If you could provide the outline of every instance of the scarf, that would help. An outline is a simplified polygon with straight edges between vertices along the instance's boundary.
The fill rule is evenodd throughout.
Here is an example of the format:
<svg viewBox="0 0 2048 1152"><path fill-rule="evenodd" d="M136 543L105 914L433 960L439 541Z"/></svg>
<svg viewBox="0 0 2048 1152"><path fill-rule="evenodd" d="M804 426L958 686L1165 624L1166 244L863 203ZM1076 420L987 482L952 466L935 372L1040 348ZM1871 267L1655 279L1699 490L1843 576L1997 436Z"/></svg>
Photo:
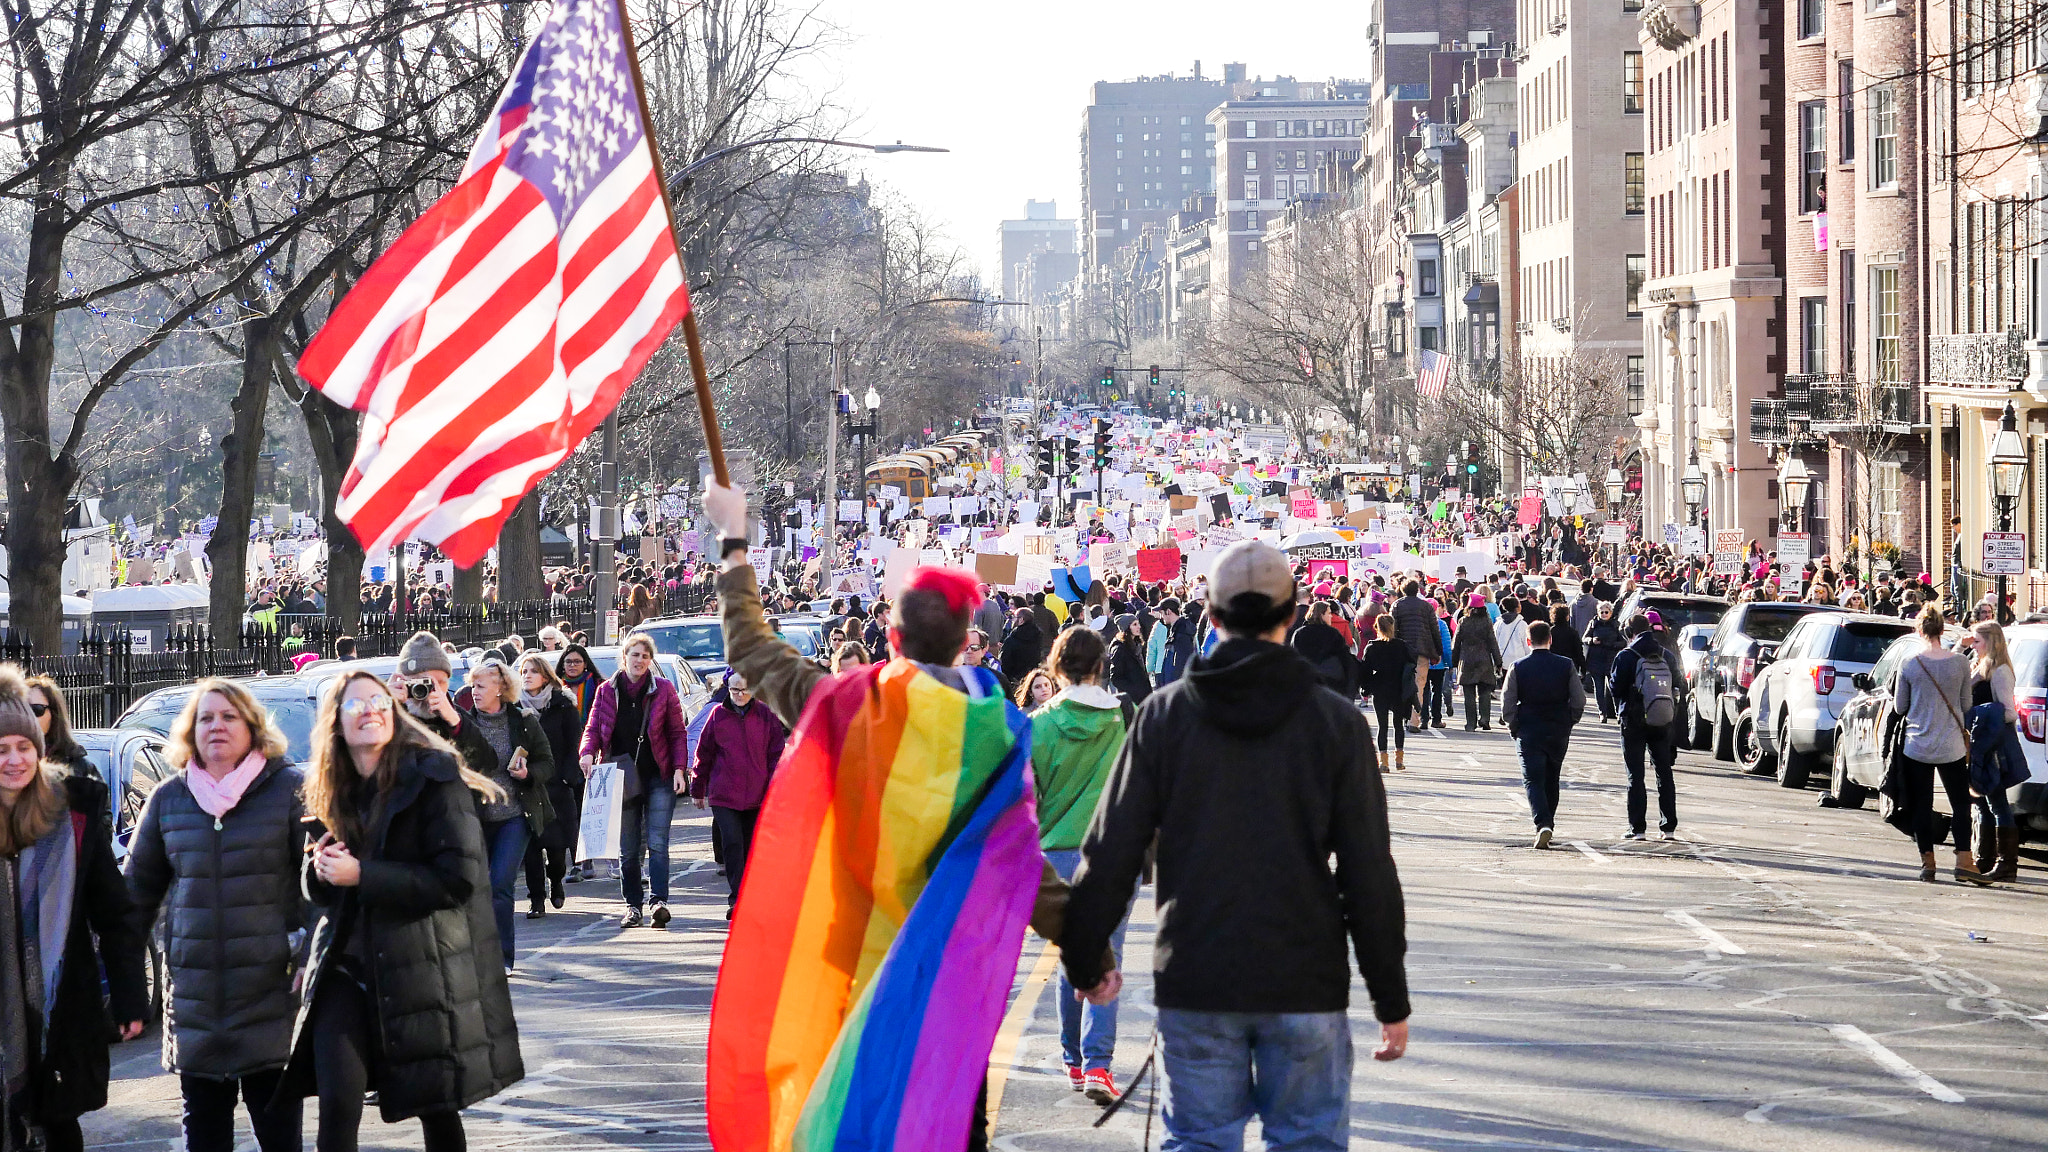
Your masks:
<svg viewBox="0 0 2048 1152"><path fill-rule="evenodd" d="M537 714L545 710L552 700L554 689L550 686L537 693L529 693L523 690L519 694L520 703Z"/></svg>
<svg viewBox="0 0 2048 1152"><path fill-rule="evenodd" d="M185 775L187 785L201 809L215 818L217 830L219 820L236 807L267 763L261 748L253 750L226 776L217 781L202 767L195 763L188 765Z"/></svg>

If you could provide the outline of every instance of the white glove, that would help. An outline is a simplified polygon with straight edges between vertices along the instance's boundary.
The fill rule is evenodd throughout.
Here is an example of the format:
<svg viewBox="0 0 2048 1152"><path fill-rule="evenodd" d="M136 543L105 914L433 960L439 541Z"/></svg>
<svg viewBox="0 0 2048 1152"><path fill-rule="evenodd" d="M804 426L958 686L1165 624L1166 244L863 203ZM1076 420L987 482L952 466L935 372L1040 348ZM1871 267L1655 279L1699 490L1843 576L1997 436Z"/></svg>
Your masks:
<svg viewBox="0 0 2048 1152"><path fill-rule="evenodd" d="M707 483L704 499L706 513L721 538L738 538L746 535L746 492L737 486L720 485L715 479Z"/></svg>

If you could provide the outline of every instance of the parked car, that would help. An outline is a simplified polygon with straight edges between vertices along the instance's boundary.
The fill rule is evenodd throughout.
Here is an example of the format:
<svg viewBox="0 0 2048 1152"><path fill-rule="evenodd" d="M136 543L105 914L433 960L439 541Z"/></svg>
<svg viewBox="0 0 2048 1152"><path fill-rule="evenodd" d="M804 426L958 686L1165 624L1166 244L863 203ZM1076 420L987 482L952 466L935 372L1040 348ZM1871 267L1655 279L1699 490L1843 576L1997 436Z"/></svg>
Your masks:
<svg viewBox="0 0 2048 1152"><path fill-rule="evenodd" d="M1686 629L1701 626L1712 628L1729 609L1728 601L1720 597L1647 589L1635 592L1624 601L1616 612L1616 617L1625 635L1633 620L1651 610L1657 611L1665 629L1662 642L1677 669L1687 668L1686 653L1678 638ZM1680 698L1675 701L1681 717L1691 712L1692 686L1688 677L1682 674L1673 685ZM1680 730L1681 743L1697 749L1704 747L1704 736L1694 736L1691 725Z"/></svg>
<svg viewBox="0 0 2048 1152"><path fill-rule="evenodd" d="M692 719L710 699L713 690L687 661L673 655L657 654L656 665L678 690L685 715ZM617 672L620 650L618 646L601 646L586 649L598 675L608 679ZM552 666L559 663L561 652L542 653Z"/></svg>
<svg viewBox="0 0 2048 1152"><path fill-rule="evenodd" d="M311 758L311 738L322 690L333 680L338 669L368 662L354 662L348 665L331 664L319 674L268 676L237 678L268 711L289 744L286 755L294 764L307 764ZM164 737L194 690L194 685L188 683L160 689L135 701L116 721L116 728L145 730Z"/></svg>
<svg viewBox="0 0 2048 1152"><path fill-rule="evenodd" d="M1913 624L1890 617L1846 612L1811 613L1796 622L1773 652L1762 657L1750 690L1751 704L1739 722L1735 742L1744 771L1759 772L1772 767L1781 786L1802 789L1816 769L1824 769L1833 758L1840 714L1858 690L1851 679L1857 673L1870 671L1895 640L1912 632Z"/></svg>
<svg viewBox="0 0 2048 1152"><path fill-rule="evenodd" d="M2019 727L2030 777L2010 792L2015 821L2024 836L2028 832L2048 832L2048 624L2020 624L2005 630L2016 673L2016 701L2019 714Z"/></svg>
<svg viewBox="0 0 2048 1152"><path fill-rule="evenodd" d="M1711 624L1690 624L1678 630L1676 647L1681 661L1680 676L1690 679L1700 665L1707 649L1715 626Z"/></svg>
<svg viewBox="0 0 2048 1152"><path fill-rule="evenodd" d="M1801 617L1818 612L1843 612L1841 608L1825 605L1771 601L1735 604L1720 618L1694 678L1689 728L1693 748L1710 748L1716 760L1735 761L1735 730L1749 703L1749 690L1759 666L1759 659L1775 649Z"/></svg>
<svg viewBox="0 0 2048 1152"><path fill-rule="evenodd" d="M1861 808L1881 784L1890 748L1899 735L1904 719L1890 712L1891 686L1900 666L1925 647L1917 635L1907 633L1892 641L1869 670L1849 675L1854 694L1838 713L1836 744L1830 776L1830 790L1837 808ZM2043 697L2038 663L2048 655L2048 627L2011 640L2021 684L2029 683L2027 666L2017 651L2023 642L2029 646L2028 661L2036 663L2032 693L2037 702ZM2016 797L2031 786L2033 796L2039 799L2042 776L2038 749L2028 746L2028 738L2022 740L2035 778L2014 791ZM2029 690L2023 687L2017 692L2022 736L2027 736ZM1944 646L1952 647L1965 633L1952 626L1945 631ZM1935 789L1936 809L1947 811L1945 792ZM2037 802L2035 828L2040 829ZM2022 832L2030 825L2021 819Z"/></svg>
<svg viewBox="0 0 2048 1152"><path fill-rule="evenodd" d="M725 671L723 635L719 616L689 616L659 618L643 622L636 630L647 633L653 640L658 652L682 658L701 678Z"/></svg>

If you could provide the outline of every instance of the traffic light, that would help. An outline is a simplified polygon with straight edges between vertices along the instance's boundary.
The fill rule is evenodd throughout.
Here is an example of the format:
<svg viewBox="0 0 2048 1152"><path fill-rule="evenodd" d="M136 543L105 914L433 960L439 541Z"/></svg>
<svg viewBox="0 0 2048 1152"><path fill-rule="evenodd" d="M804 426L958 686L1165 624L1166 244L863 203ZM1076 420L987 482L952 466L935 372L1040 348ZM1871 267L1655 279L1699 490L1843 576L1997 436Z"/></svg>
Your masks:
<svg viewBox="0 0 2048 1152"><path fill-rule="evenodd" d="M1077 474L1085 469L1080 453L1080 441L1072 436L1064 438L1063 449L1069 472Z"/></svg>
<svg viewBox="0 0 2048 1152"><path fill-rule="evenodd" d="M1106 365L1101 368L1100 383L1104 389L1113 388L1115 383L1113 366Z"/></svg>
<svg viewBox="0 0 2048 1152"><path fill-rule="evenodd" d="M1161 382L1161 378L1160 367L1155 364L1149 367L1149 386L1155 389L1158 388Z"/></svg>
<svg viewBox="0 0 2048 1152"><path fill-rule="evenodd" d="M1050 437L1037 441L1037 455L1039 470L1047 476L1054 475L1056 468L1056 441Z"/></svg>
<svg viewBox="0 0 2048 1152"><path fill-rule="evenodd" d="M1479 462L1480 454L1478 442L1464 441L1462 445L1466 474L1475 476L1479 471Z"/></svg>
<svg viewBox="0 0 2048 1152"><path fill-rule="evenodd" d="M1099 470L1106 469L1110 462L1110 422L1102 418L1097 418L1093 421L1094 439L1094 466Z"/></svg>

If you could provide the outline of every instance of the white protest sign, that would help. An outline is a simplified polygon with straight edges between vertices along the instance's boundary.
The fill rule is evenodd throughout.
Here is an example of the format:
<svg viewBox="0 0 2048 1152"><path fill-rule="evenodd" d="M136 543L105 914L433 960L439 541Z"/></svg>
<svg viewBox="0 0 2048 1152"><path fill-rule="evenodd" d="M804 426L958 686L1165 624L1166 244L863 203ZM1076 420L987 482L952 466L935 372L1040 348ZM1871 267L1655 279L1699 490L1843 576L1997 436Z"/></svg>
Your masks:
<svg viewBox="0 0 2048 1152"><path fill-rule="evenodd" d="M597 859L616 859L620 857L620 798L618 794L622 775L618 766L610 761L595 766L586 780L576 856L578 862Z"/></svg>

